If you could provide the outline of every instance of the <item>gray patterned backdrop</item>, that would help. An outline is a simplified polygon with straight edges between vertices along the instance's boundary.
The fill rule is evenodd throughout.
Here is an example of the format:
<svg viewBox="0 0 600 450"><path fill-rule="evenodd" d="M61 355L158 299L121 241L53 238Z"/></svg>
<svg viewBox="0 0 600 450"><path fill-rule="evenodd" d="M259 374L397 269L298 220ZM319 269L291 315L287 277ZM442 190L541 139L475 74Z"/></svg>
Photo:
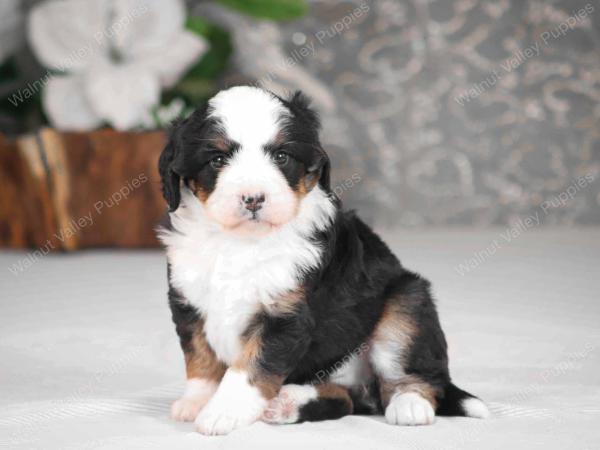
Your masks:
<svg viewBox="0 0 600 450"><path fill-rule="evenodd" d="M335 186L348 206L357 207L370 222L410 226L467 224L479 226L512 224L529 219L545 224L600 224L600 4L597 0L541 1L499 0L312 0L310 14L302 20L281 25L244 18L206 3L194 4L194 8L235 31L235 67L223 81L223 86L253 80L279 93L299 87L311 95L325 122L323 140L333 159Z"/></svg>

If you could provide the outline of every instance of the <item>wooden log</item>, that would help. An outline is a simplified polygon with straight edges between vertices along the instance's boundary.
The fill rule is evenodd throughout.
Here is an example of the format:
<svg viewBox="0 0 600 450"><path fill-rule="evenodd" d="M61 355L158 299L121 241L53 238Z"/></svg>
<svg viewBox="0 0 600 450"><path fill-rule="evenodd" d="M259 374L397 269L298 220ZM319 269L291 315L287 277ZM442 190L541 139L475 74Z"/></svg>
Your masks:
<svg viewBox="0 0 600 450"><path fill-rule="evenodd" d="M29 135L21 138L17 141L10 141L0 135L0 245L4 247L22 248L29 247L37 247L48 238L55 229L54 209L52 207L46 171L38 150L35 136Z"/></svg>
<svg viewBox="0 0 600 450"><path fill-rule="evenodd" d="M157 160L166 140L162 131L137 133L102 130L86 133L63 133L47 128L32 135L24 136L12 141L0 136L0 246L16 248L46 248L60 250L101 247L157 247L154 229L166 209L160 190L160 182L157 171Z"/></svg>

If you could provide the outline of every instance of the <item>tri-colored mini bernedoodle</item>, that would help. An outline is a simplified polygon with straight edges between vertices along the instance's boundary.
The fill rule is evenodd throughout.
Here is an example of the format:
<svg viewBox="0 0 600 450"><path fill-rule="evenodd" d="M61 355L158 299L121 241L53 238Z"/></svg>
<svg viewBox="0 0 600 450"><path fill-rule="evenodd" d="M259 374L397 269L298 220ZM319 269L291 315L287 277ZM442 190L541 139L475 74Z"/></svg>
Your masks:
<svg viewBox="0 0 600 450"><path fill-rule="evenodd" d="M405 269L377 235L352 212L344 211L330 187L330 161L319 140L319 119L300 92L286 99L255 87L234 87L216 94L203 109L174 124L159 163L165 197L171 211L158 233L167 250L170 306L185 358L188 380L184 395L171 406L175 420L194 421L197 431L206 434L225 434L259 420L276 424L335 419L350 414L384 414L388 423L395 425L432 425L436 415L485 417L490 413L482 401L452 384L448 368L447 347L427 280Z"/></svg>

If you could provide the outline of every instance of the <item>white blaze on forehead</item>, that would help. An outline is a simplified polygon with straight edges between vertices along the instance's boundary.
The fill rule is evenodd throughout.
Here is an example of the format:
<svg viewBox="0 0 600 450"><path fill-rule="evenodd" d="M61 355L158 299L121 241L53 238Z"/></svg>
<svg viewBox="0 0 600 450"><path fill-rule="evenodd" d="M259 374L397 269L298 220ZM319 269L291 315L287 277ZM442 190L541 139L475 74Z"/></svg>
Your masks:
<svg viewBox="0 0 600 450"><path fill-rule="evenodd" d="M278 99L271 94L258 88L245 86L231 88L218 94L209 101L211 116L219 121L223 132L228 138L239 144L239 148L228 160L227 164L220 172L214 189L206 203L207 211L212 219L228 227L234 227L249 218L248 211L243 207L241 200L244 196L263 195L265 200L259 214L260 220L267 224L276 225L284 223L292 218L297 208L297 199L283 174L265 150L265 146L274 141L281 127L281 119L290 113Z"/></svg>
<svg viewBox="0 0 600 450"><path fill-rule="evenodd" d="M237 86L219 93L208 102L212 110L209 115L220 120L225 132L228 137L242 146L256 147L265 145L274 139L280 128L280 119L289 113L278 99L271 94L261 89L247 86Z"/></svg>

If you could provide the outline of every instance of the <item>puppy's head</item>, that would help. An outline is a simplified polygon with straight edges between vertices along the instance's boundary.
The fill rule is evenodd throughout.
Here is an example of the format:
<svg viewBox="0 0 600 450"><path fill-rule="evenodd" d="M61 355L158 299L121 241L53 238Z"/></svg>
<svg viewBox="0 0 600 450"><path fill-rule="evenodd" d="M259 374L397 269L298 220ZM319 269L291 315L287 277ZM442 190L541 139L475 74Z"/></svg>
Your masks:
<svg viewBox="0 0 600 450"><path fill-rule="evenodd" d="M163 193L172 212L180 205L182 184L191 189L204 208L209 219L232 231L258 233L271 230L285 224L294 218L305 196L317 186L329 194L329 161L319 142L319 121L316 113L310 109L307 99L299 92L286 100L258 88L242 86L222 91L210 100L205 108L194 113L188 118L174 125L168 142L160 158L159 169L163 185Z"/></svg>

